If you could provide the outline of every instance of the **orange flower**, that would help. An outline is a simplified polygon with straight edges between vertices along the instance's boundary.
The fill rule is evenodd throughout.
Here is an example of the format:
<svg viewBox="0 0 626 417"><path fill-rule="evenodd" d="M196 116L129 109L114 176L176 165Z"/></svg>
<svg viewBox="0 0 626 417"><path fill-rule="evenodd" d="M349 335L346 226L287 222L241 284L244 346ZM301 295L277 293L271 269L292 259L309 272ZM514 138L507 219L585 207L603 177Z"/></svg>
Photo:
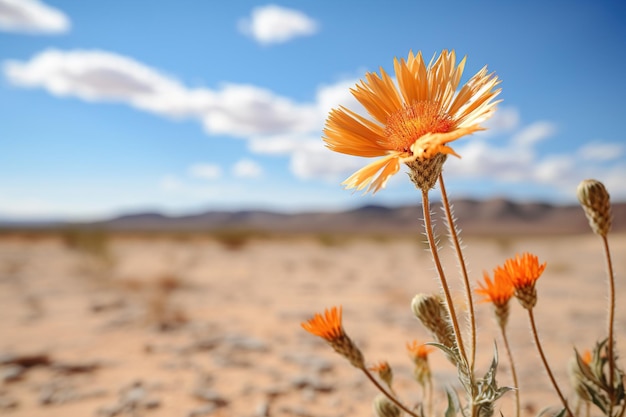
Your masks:
<svg viewBox="0 0 626 417"><path fill-rule="evenodd" d="M535 306L537 299L535 284L543 272L546 266L545 262L540 265L537 256L525 252L522 256L516 255L515 259L507 259L504 266L509 279L515 290L515 296L524 308L530 310Z"/></svg>
<svg viewBox="0 0 626 417"><path fill-rule="evenodd" d="M484 280L485 282L484 287L480 282L475 292L486 297L481 301L486 302L491 302L497 307L505 306L514 294L514 288L508 277L506 270L501 267L496 267L494 270L494 278L493 283L490 279L488 274L484 271Z"/></svg>
<svg viewBox="0 0 626 417"><path fill-rule="evenodd" d="M312 334L323 338L328 342L332 342L344 336L345 334L342 325L342 308L332 307L330 310L326 309L323 315L316 313L313 318L301 324L305 330Z"/></svg>
<svg viewBox="0 0 626 417"><path fill-rule="evenodd" d="M516 255L515 259L507 259L504 266L511 283L515 288L517 290L529 287L534 287L535 283L539 278L543 272L546 266L545 262L539 266L538 257L529 253L523 253L522 256Z"/></svg>
<svg viewBox="0 0 626 417"><path fill-rule="evenodd" d="M391 388L392 383L393 379L393 373L391 367L387 361L382 361L370 367L369 366L369 370L376 372L383 381Z"/></svg>
<svg viewBox="0 0 626 417"><path fill-rule="evenodd" d="M376 364L373 365L368 368L369 370L380 373L383 372L387 372L391 369L389 363L386 361L381 361Z"/></svg>
<svg viewBox="0 0 626 417"><path fill-rule="evenodd" d="M416 339L411 342L407 342L406 345L407 350L411 356L414 361L421 360L427 360L428 354L434 350L434 348L425 344L420 344Z"/></svg>
<svg viewBox="0 0 626 417"><path fill-rule="evenodd" d="M367 73L365 77L351 92L365 108L371 117L364 117L344 107L340 107L331 111L326 122L323 139L332 151L358 156L382 158L362 168L343 182L346 187L375 192L383 188L390 177L399 171L401 163L429 160L440 154L457 154L447 144L461 137L484 129L479 125L493 114L497 102L492 100L501 92L493 89L501 81L492 73L488 75L486 66L478 72L457 92L458 87L465 65L465 57L457 65L455 52L443 50L439 57L426 66L420 51L416 56L411 51L406 61L395 59L394 66L397 85L383 69L378 73Z"/></svg>
<svg viewBox="0 0 626 417"><path fill-rule="evenodd" d="M342 324L342 308L332 307L330 310L326 309L323 315L316 313L313 318L300 324L306 331L327 341L334 350L349 360L352 365L360 369L364 369L365 365L362 353L344 331Z"/></svg>

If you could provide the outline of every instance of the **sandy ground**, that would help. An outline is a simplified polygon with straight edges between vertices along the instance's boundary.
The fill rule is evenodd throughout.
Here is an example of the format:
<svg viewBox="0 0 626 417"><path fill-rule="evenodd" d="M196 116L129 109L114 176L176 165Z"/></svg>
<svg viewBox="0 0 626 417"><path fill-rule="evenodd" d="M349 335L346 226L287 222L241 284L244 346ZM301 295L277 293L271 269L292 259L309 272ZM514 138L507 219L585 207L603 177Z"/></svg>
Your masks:
<svg viewBox="0 0 626 417"><path fill-rule="evenodd" d="M412 314L408 305L416 293L437 291L438 283L430 257L418 239L363 239L345 242L327 238L263 239L232 243L192 238L105 238L93 247L56 239L3 238L0 247L0 414L18 417L79 416L369 416L376 390L363 375L324 343L299 328L302 321L329 306L343 305L345 328L364 353L369 364L387 359L395 372L395 389L407 404L421 400L421 389L412 379L412 366L404 346L412 339L432 340ZM606 334L607 289L601 243L595 235L555 238L466 238L466 254L473 282L518 251L532 251L549 264L538 284L537 322L546 353L568 398L574 398L565 371L574 346L586 350ZM508 329L520 379L522 403L527 416L558 402L539 361L529 333L526 313L514 300ZM618 295L616 335L620 347L626 346L626 236L611 236ZM483 373L491 358L494 340L501 345L489 304L477 304L478 337L477 370ZM436 389L456 385L456 371L437 351L430 356ZM455 296L462 304L463 294L452 252L444 247L443 256ZM500 384L511 385L509 365L501 350ZM498 403L505 417L513 415L510 393Z"/></svg>

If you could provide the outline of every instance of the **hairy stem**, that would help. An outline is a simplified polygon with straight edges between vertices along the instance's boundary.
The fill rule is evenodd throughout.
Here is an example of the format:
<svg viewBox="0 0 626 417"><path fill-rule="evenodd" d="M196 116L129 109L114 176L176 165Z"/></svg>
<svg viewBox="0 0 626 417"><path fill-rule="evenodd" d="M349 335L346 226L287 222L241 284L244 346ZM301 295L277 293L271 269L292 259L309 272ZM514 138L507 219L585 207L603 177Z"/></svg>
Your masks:
<svg viewBox="0 0 626 417"><path fill-rule="evenodd" d="M506 331L504 325L500 326L502 336L509 361L511 367L511 371L513 382L515 389L515 413L516 417L520 417L520 402L519 387L516 370Z"/></svg>
<svg viewBox="0 0 626 417"><path fill-rule="evenodd" d="M424 218L426 233L434 262L438 272L444 294L446 299L446 303L452 324L455 336L457 346L462 357L467 363L467 357L458 323L458 321L446 277L442 267L433 233L429 200L427 191L422 191L423 209Z"/></svg>
<svg viewBox="0 0 626 417"><path fill-rule="evenodd" d="M609 305L608 328L608 343L607 350L609 373L609 386L610 404L609 415L612 415L612 408L614 400L614 366L615 368L614 360L614 342L613 338L614 326L615 300L615 289L613 269L607 236L602 236L604 250L606 258L608 280L609 286Z"/></svg>
<svg viewBox="0 0 626 417"><path fill-rule="evenodd" d="M534 340L544 366L546 370L550 380L558 395L565 409L570 417L573 417L574 415L570 409L566 400L558 386L558 385L550 368L542 348L541 345L536 327L535 322L533 311L532 309L528 309L529 317L531 328L531 333L533 334Z"/></svg>
<svg viewBox="0 0 626 417"><path fill-rule="evenodd" d="M439 174L439 182L441 191L443 207L445 211L448 224L448 229L455 249L462 274L468 306L470 331L470 348L471 346L470 355L471 355L469 364L472 374L474 369L476 346L476 324L472 293L464 257L462 251L460 242L446 191L442 174Z"/></svg>
<svg viewBox="0 0 626 417"><path fill-rule="evenodd" d="M412 411L406 406L403 404L384 388L369 371L365 368L361 368L370 381L376 386L378 390L382 393L399 408L411 416L416 417L420 417Z"/></svg>

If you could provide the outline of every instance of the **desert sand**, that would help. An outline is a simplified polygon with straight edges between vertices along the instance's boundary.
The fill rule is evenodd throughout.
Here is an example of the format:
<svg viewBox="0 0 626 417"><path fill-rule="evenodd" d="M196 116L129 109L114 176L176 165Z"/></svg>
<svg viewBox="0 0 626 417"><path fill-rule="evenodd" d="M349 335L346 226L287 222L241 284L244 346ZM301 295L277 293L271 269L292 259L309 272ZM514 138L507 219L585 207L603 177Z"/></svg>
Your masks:
<svg viewBox="0 0 626 417"><path fill-rule="evenodd" d="M327 307L342 304L344 328L362 350L369 364L387 359L395 372L395 390L408 405L420 400L422 392L412 377L412 366L404 344L414 339L426 342L433 339L410 312L410 301L416 293L438 292L438 283L429 253L417 237L338 239L319 237L256 238L233 241L196 237L100 237L98 244L83 246L66 238L9 236L0 239L0 413L15 417L156 416L372 416L371 401L378 392L363 375L318 338L304 332L299 323ZM566 396L573 401L566 370L575 346L581 350L592 348L595 342L606 335L607 287L600 239L590 233L582 236L505 238L465 237L465 253L473 283L516 252L531 251L549 264L538 284L537 324L549 360ZM529 332L526 312L513 299L508 330L519 374L521 399L525 415L535 415L544 407L559 404L540 363ZM610 240L617 282L616 336L619 348L626 347L626 235L611 235ZM479 335L476 371L484 373L492 357L494 342L502 346L489 304L476 304ZM429 355L436 390L458 385L456 372L440 352ZM455 296L462 305L464 297L453 253L444 242L442 254ZM510 369L505 354L500 350L499 384L511 385ZM505 417L514 415L510 392L497 404ZM443 410L443 400L438 396L437 408Z"/></svg>

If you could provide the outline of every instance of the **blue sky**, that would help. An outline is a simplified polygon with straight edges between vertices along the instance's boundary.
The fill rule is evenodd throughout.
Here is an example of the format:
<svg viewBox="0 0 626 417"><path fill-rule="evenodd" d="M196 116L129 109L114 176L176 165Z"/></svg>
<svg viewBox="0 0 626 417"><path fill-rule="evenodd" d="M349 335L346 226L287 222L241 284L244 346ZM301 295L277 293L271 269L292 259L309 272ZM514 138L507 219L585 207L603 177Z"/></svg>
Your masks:
<svg viewBox="0 0 626 417"><path fill-rule="evenodd" d="M502 80L501 104L484 132L460 139L453 146L463 159L449 158L444 171L451 197L500 197L568 203L574 201L577 182L590 176L605 182L614 200L626 200L626 137L623 130L626 90L626 12L621 2L585 1L468 2L398 1L282 1L278 2L185 0L0 0L0 217L27 219L59 218L88 219L147 210L179 215L206 210L259 208L292 211L344 209L364 204L413 204L421 197L404 174L398 174L374 197L343 190L339 183L369 160L332 153L323 146L320 136L328 110L341 104L356 106L348 91L368 71L393 70L393 58L421 51L427 59L446 48L468 59L462 83L485 65Z"/></svg>

